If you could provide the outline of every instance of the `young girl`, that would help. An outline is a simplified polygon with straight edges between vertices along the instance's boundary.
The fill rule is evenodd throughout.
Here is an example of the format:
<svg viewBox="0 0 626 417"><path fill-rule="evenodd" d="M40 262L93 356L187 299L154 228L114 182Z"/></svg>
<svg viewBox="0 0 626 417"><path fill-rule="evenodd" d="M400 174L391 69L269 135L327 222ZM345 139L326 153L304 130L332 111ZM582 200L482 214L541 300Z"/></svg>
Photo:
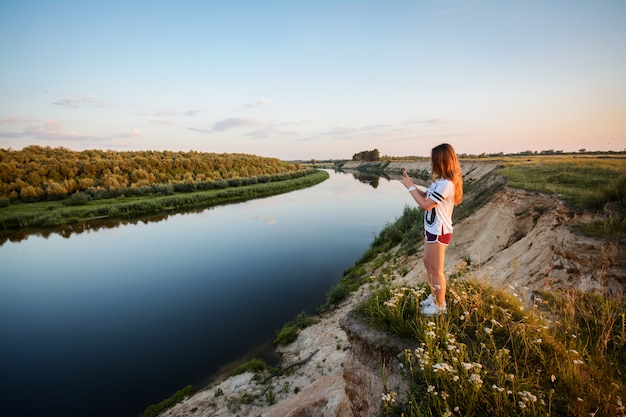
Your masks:
<svg viewBox="0 0 626 417"><path fill-rule="evenodd" d="M446 280L444 274L444 261L445 249L451 240L453 231L452 220L453 207L462 201L463 190L461 169L455 152L450 144L442 144L432 149L431 154L432 177L434 181L426 191L422 191L415 186L405 170L402 182L419 206L425 211L424 218L425 239L423 261L427 271L427 279L431 289L431 295L425 300L421 302L423 315L432 315L445 313L446 309L445 297L446 293Z"/></svg>

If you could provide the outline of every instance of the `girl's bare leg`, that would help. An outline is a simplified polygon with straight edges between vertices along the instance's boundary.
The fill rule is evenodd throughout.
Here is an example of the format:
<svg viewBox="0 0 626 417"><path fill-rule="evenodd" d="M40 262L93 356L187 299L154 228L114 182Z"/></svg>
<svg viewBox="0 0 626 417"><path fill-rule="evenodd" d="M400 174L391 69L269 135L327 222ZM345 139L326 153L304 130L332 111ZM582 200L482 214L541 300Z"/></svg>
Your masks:
<svg viewBox="0 0 626 417"><path fill-rule="evenodd" d="M441 306L445 303L446 287L446 281L444 273L444 259L446 246L438 243L430 243L424 242L424 264L426 268L429 284L437 305Z"/></svg>

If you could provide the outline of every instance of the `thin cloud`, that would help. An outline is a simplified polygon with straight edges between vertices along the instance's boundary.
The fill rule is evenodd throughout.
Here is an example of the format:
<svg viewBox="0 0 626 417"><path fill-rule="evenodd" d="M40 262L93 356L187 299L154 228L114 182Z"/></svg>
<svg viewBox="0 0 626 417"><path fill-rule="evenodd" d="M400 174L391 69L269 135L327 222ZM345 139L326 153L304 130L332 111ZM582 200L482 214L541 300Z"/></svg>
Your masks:
<svg viewBox="0 0 626 417"><path fill-rule="evenodd" d="M254 127L266 124L263 122L258 120L245 118L228 118L217 122L213 126L213 131L223 131L235 128L246 127Z"/></svg>
<svg viewBox="0 0 626 417"><path fill-rule="evenodd" d="M382 124L378 125L371 125L363 127L336 127L332 129L332 130L322 134L324 136L337 136L342 138L360 136L374 134L380 134L380 132L384 132L394 128L393 126L388 124Z"/></svg>
<svg viewBox="0 0 626 417"><path fill-rule="evenodd" d="M265 106L271 103L271 100L267 99L261 99L257 101L252 103L245 104L243 107L247 109L251 109Z"/></svg>
<svg viewBox="0 0 626 417"><path fill-rule="evenodd" d="M147 117L149 122L155 124L164 125L175 124L175 122L169 119L174 118L181 116L188 117L192 117L201 112L201 110L192 109L182 112L163 111L153 112L145 112L141 115Z"/></svg>
<svg viewBox="0 0 626 417"><path fill-rule="evenodd" d="M200 128L190 127L189 130L201 133L210 133L221 132L233 129L252 129L243 134L256 139L264 138L276 135L289 136L297 135L298 133L284 127L304 124L310 120L301 120L290 122L285 122L267 121L249 118L241 118L231 117L215 122L211 128Z"/></svg>
<svg viewBox="0 0 626 417"><path fill-rule="evenodd" d="M418 118L414 118L412 119L406 120L403 124L407 125L418 124L434 126L437 126L442 125L448 123L447 119L443 118L436 118L424 119Z"/></svg>
<svg viewBox="0 0 626 417"><path fill-rule="evenodd" d="M200 133L213 133L213 130L211 129L201 129L197 128L189 127L188 130Z"/></svg>
<svg viewBox="0 0 626 417"><path fill-rule="evenodd" d="M173 122L163 119L148 119L148 121L154 124L166 125L173 124Z"/></svg>
<svg viewBox="0 0 626 417"><path fill-rule="evenodd" d="M246 134L254 139L260 139L268 137L275 135L288 136L293 136L298 134L296 132L290 131L283 129L276 125L270 125L250 132Z"/></svg>
<svg viewBox="0 0 626 417"><path fill-rule="evenodd" d="M89 106L94 106L98 108L107 108L112 106L107 103L96 97L81 97L70 99L66 98L58 100L52 104L55 105L71 108L77 108Z"/></svg>
<svg viewBox="0 0 626 417"><path fill-rule="evenodd" d="M119 138L128 138L140 136L142 132L138 129L133 129L129 132L122 133L111 136L99 136L89 135L75 131L66 131L60 121L52 119L47 119L36 124L27 125L21 132L0 132L0 137L9 138L27 138L35 140L50 141L68 141L85 142L94 141L98 142L105 141L110 141Z"/></svg>
<svg viewBox="0 0 626 417"><path fill-rule="evenodd" d="M155 116L163 118L166 117L171 117L176 115L176 113L169 111L160 111L162 112L158 112L154 113Z"/></svg>
<svg viewBox="0 0 626 417"><path fill-rule="evenodd" d="M20 124L36 122L38 120L34 119L24 119L16 117L12 117L8 118L0 118L0 125L7 125Z"/></svg>
<svg viewBox="0 0 626 417"><path fill-rule="evenodd" d="M134 130L133 128L130 132L119 134L118 133L117 138L128 138L141 136L142 133L140 129L135 128Z"/></svg>

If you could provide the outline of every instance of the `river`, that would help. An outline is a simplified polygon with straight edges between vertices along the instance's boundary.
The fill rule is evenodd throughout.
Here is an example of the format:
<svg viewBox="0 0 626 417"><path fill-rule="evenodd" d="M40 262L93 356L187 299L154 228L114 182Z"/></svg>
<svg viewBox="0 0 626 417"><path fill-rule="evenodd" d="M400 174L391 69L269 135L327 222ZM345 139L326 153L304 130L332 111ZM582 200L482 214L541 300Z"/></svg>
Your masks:
<svg viewBox="0 0 626 417"><path fill-rule="evenodd" d="M225 364L251 357L268 348L276 331L302 311L313 314L329 290L358 259L383 227L400 216L405 205L415 204L399 181L375 178L357 178L354 174L329 171L331 178L313 187L267 198L211 208L199 212L174 214L158 221L142 221L71 234L34 235L17 242L6 241L0 248L0 405L3 416L137 417L148 405L159 402L187 384L200 387Z"/></svg>

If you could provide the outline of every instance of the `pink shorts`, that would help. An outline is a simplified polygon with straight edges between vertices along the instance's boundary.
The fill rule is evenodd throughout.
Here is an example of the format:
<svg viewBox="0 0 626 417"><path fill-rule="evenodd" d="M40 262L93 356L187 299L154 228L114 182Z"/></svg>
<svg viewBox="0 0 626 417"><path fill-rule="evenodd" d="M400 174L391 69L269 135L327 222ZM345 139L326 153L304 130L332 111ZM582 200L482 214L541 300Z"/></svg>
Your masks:
<svg viewBox="0 0 626 417"><path fill-rule="evenodd" d="M437 235L432 234L426 231L425 232L426 243L439 243L446 246L450 243L452 237L452 233Z"/></svg>

